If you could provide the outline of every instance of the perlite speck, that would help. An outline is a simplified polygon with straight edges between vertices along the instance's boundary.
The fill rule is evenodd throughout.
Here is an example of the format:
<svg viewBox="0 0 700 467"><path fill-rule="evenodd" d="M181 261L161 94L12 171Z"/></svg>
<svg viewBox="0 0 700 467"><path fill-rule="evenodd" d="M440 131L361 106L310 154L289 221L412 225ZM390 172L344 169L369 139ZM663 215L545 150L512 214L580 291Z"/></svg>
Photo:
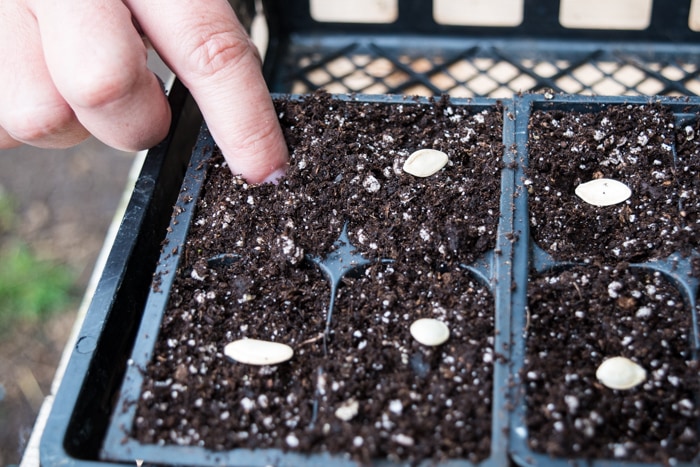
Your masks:
<svg viewBox="0 0 700 467"><path fill-rule="evenodd" d="M354 418L358 414L359 408L359 404L357 400L353 399L349 399L341 404L335 411L334 414L336 417L344 421L348 421Z"/></svg>

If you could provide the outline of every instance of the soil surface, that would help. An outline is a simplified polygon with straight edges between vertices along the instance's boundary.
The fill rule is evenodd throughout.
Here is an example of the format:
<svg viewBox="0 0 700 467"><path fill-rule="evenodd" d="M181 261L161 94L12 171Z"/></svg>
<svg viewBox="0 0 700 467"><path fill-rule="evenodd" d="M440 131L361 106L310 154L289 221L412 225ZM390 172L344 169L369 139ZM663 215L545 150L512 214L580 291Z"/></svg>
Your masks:
<svg viewBox="0 0 700 467"><path fill-rule="evenodd" d="M74 148L63 150L44 150L28 147L0 151L0 188L16 203L18 216L15 230L40 258L68 265L77 276L74 292L74 302L68 310L43 322L21 324L2 336L0 352L0 466L19 463L43 399L49 392L57 365L73 324L78 306L127 181L127 176L133 161L133 155L108 148L92 138Z"/></svg>
<svg viewBox="0 0 700 467"><path fill-rule="evenodd" d="M216 158L195 214L152 363L148 366L133 433L143 443L199 445L214 449L271 447L308 453L326 451L368 462L373 459L465 458L477 462L490 454L494 305L490 290L472 277L464 267L494 248L499 211L500 171L503 152L501 107L482 112L441 100L427 106L410 101L397 105L339 102L321 93L302 101L276 102L292 159L287 177L278 185L252 186L230 176L220 157ZM230 361L222 355L225 344L243 337L286 343L296 350L292 360L275 366L254 367ZM335 283L328 280L314 262L334 252L345 227L352 247L370 264L353 269ZM425 148L440 149L450 157L448 165L430 178L417 178L402 171L402 164L413 151ZM409 326L418 317L432 317L447 323L452 333L447 343L437 347L420 346L410 335ZM336 298L331 300L331 287L338 285Z"/></svg>
<svg viewBox="0 0 700 467"><path fill-rule="evenodd" d="M685 219L685 229L689 231L689 240L692 246L697 250L700 243L700 117L688 122L681 122L677 127L676 137L677 163L677 187L680 199L680 215ZM700 258L696 257L692 259L694 277L700 277Z"/></svg>
<svg viewBox="0 0 700 467"><path fill-rule="evenodd" d="M680 192L675 174L683 167L676 169L673 156L676 128L672 111L659 105L639 106L611 106L604 111L587 113L554 111L533 113L530 123L529 150L529 197L531 230L535 243L558 261L589 261L599 258L609 262L619 261L642 262L652 258L663 258L675 251L688 252L692 244L679 209ZM626 184L633 192L630 200L611 206L599 207L588 204L573 193L577 185L597 178L610 178ZM694 172L698 168L695 160Z"/></svg>
<svg viewBox="0 0 700 467"><path fill-rule="evenodd" d="M692 460L698 453L700 410L696 396L700 390L699 367L691 352L692 315L678 289L660 273L649 270L632 269L621 265L617 267L580 267L543 273L532 280L528 288L530 317L529 322L526 363L523 373L527 391L529 443L534 450L561 457L634 460L648 463ZM606 358L624 356L643 367L648 375L645 382L629 390L611 389L602 385L596 377L596 369Z"/></svg>
<svg viewBox="0 0 700 467"><path fill-rule="evenodd" d="M678 252L685 257L698 247L698 176L700 161L695 134L697 123L679 125L671 111L659 105L640 106L614 106L592 113L534 112L530 123L528 180L531 230L535 243L554 259L550 270L534 273L528 287L528 322L525 366L521 374L526 386L528 441L533 450L561 457L630 460L669 463L679 460L689 461L698 454L699 393L698 362L693 355L693 309L673 281L653 269L654 261ZM646 382L627 390L609 389L596 378L596 369L605 359L618 356L629 358L646 370ZM574 193L575 186L596 178L611 178L627 184L633 192L629 200L612 206L598 207L586 203ZM681 279L698 274L690 268L678 268ZM643 267L631 266L630 262L643 263ZM679 155L674 161L674 144Z"/></svg>

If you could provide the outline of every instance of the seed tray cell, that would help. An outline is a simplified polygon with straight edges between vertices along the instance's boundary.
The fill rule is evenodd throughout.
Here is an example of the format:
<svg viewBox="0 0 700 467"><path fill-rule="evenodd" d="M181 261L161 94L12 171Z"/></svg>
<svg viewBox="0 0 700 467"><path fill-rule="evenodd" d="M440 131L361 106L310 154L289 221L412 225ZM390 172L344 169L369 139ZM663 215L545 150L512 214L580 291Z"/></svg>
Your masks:
<svg viewBox="0 0 700 467"><path fill-rule="evenodd" d="M513 460L520 465L570 465L571 461L599 465L644 465L673 462L683 465L697 465L697 442L699 387L697 375L698 341L697 300L698 296L696 218L685 210L696 203L698 194L683 174L697 171L697 153L687 146L694 136L689 129L697 126L697 103L682 99L604 98L528 95L517 102L516 144L520 162L516 182L515 227L521 232L515 248L513 276L518 289L513 293L513 321L512 374L515 381L509 443ZM574 195L575 185L600 176L621 180L633 186L630 202L599 208L588 206ZM601 385L594 373L602 360L620 355L631 359L646 369L647 382L631 390L611 390ZM636 248L631 242L606 236L630 227L643 239L645 228L654 230L649 242ZM635 123L627 127L624 120L607 121L601 112L612 109L629 114ZM682 460L660 455L664 447L677 448ZM557 200L550 204L546 217L536 211L538 203L546 205L553 195ZM643 131L645 119L660 119L654 130ZM540 139L554 138L558 147L551 149ZM618 218L619 226L603 228L606 222ZM583 211L588 222L576 221ZM658 113L641 117L640 110ZM575 161L569 174L567 158ZM583 125L567 131L572 122ZM668 315L661 315L663 306L669 307ZM573 349L569 355L560 347ZM654 221L643 218L647 212ZM672 222L663 228L665 218Z"/></svg>
<svg viewBox="0 0 700 467"><path fill-rule="evenodd" d="M101 454L108 461L140 460L188 465L319 465L327 463L354 465L357 460L397 466L396 458L372 459L357 448L351 461L345 451L306 455L293 452L297 446L316 445L315 451L337 450L325 438L341 439L347 447L360 442L393 445L392 455L415 463L438 444L452 458L445 465L502 465L506 460L505 420L506 366L509 292L510 210L512 186L512 168L500 169L509 163L503 134L512 135L511 109L492 100L478 101L413 99L363 96L331 98L324 96L304 100L311 105L318 99L333 122L344 127L351 140L364 141L328 167L306 161L307 153L340 136L330 122L315 122L319 139L296 150L293 141L301 136L290 129L294 174L289 191L301 205L290 210L281 235L262 243L269 220L255 208L257 198L277 195L272 186L228 191L218 202L219 181L231 177L217 160L210 136L204 129L183 184L140 329ZM400 226L442 209L411 199L431 199L431 184L391 168L401 157L401 130L392 136L389 128L377 127L377 136L353 134L352 123L359 114L373 121L373 111L392 108L407 127L414 108L443 112L447 138L462 138L463 148L444 148L454 159L454 168L442 172L455 180L440 186L453 208L445 226L424 224L420 233ZM211 348L205 377L216 380L216 392L191 403L180 415L189 422L181 427L166 409L161 420L173 427L166 439L141 427L141 417L152 417L173 398L193 398L196 384L185 375L202 367L197 360L172 372L166 369L174 347L191 345ZM296 353L290 362L261 370L226 361L220 349L228 341L243 337L271 339L292 343ZM196 209L223 203L258 222L253 234L242 233L240 241L212 240L218 253L200 261L190 239L206 235L216 239L215 228ZM454 210L464 202L494 206L494 233L475 231L490 241L483 246L461 244L468 238L454 230L463 211ZM220 405L222 423L234 418L251 419L227 427L212 448L191 441L197 416L185 416L212 402ZM416 344L406 330L414 319L433 316L446 320L452 331L451 341L435 350ZM493 159L493 199L471 198L461 190L486 153ZM374 231L369 218L382 217L364 199L376 198L370 178L383 187L378 195L402 202L403 210L392 207L387 230ZM181 339L161 337L184 316L174 313L174 301L194 304L191 328L207 327ZM494 113L499 126L491 129L496 139L491 145L475 142L468 123L483 124L485 112ZM287 261L275 275L256 278L257 265L270 264L279 246ZM303 204L319 195L302 178L306 172L320 180L321 191L333 194L314 209ZM263 285L247 288L241 298L225 293L219 281L242 283L250 279ZM255 451L244 447L256 424L266 433ZM313 246L292 225L300 225L319 234ZM376 154L352 155L376 144L379 137L387 145ZM284 127L304 124L280 109ZM358 423L343 419L342 410L357 411ZM441 134L426 133L429 142L442 148ZM181 290L188 282L197 288L193 300ZM292 295L275 295L296 280ZM345 187L360 186L359 194L345 196ZM429 433L414 421L431 420ZM208 429L215 430L221 423L208 418ZM383 159L384 153L394 147L400 152ZM383 452L384 446L368 446L369 452ZM426 235L447 243L432 245ZM252 272L236 267L245 260ZM225 224L235 223L221 210ZM255 404L249 416L244 405ZM416 123L425 121L420 110ZM235 440L236 430L246 436ZM202 343L203 334L214 340ZM220 321L219 307L227 317ZM371 354L370 361L357 360Z"/></svg>

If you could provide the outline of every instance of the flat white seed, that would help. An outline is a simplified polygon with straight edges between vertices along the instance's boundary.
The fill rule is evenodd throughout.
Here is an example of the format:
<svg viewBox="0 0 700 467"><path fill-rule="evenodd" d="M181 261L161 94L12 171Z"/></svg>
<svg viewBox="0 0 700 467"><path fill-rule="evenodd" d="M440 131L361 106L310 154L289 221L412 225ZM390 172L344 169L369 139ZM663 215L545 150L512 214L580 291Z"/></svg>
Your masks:
<svg viewBox="0 0 700 467"><path fill-rule="evenodd" d="M403 166L403 170L408 173L417 177L428 177L434 174L444 167L448 161L448 156L442 151L431 149L422 149L412 153L405 162Z"/></svg>
<svg viewBox="0 0 700 467"><path fill-rule="evenodd" d="M228 343L224 349L224 354L235 361L246 364L253 365L275 365L286 361L292 358L294 352L292 348L285 344L254 339L241 339Z"/></svg>
<svg viewBox="0 0 700 467"><path fill-rule="evenodd" d="M609 388L623 390L632 388L640 384L646 380L646 371L640 366L634 362L624 357L613 357L605 360L598 368L596 372L596 377L601 383Z"/></svg>
<svg viewBox="0 0 700 467"><path fill-rule="evenodd" d="M613 179L601 178L589 181L581 184L576 187L575 194L589 204L600 207L614 205L625 201L631 197L631 189L623 183Z"/></svg>
<svg viewBox="0 0 700 467"><path fill-rule="evenodd" d="M449 329L445 323L436 319L426 318L422 318L413 322L410 327L410 332L414 339L420 343L427 346L438 346L446 342L450 335Z"/></svg>

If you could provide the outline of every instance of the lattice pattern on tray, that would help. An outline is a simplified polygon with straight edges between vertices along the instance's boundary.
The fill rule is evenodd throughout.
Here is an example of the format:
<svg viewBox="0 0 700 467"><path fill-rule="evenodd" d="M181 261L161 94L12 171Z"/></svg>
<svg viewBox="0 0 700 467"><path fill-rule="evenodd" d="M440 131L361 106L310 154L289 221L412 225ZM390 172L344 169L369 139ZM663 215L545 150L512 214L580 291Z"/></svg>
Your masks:
<svg viewBox="0 0 700 467"><path fill-rule="evenodd" d="M474 47L464 50L420 50L409 52L380 47L375 44L351 44L334 50L312 50L302 46L287 56L287 74L283 77L285 90L295 93L304 93L321 88L333 93L348 93L430 95L446 93L461 97L511 97L514 93L541 90L547 88L559 92L588 95L700 95L700 66L694 57L649 59L633 53L619 53L596 49L583 52L551 54L551 52L526 54L495 48Z"/></svg>

